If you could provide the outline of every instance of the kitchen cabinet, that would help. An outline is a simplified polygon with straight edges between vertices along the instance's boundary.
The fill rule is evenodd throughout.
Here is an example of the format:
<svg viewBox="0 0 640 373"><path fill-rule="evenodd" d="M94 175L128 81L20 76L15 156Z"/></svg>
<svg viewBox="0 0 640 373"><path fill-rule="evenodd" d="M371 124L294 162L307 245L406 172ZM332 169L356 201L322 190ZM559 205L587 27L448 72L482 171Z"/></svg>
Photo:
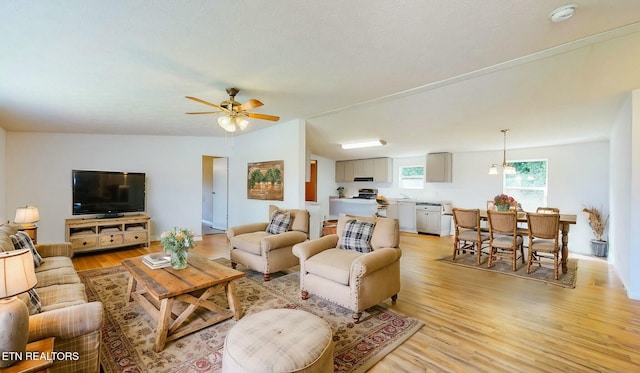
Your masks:
<svg viewBox="0 0 640 373"><path fill-rule="evenodd" d="M426 182L452 182L452 153L428 153L427 156L427 175Z"/></svg>
<svg viewBox="0 0 640 373"><path fill-rule="evenodd" d="M370 159L364 159L341 161L336 161L335 168L335 182L353 182L355 178L368 178L370 181L392 183L392 158L372 158Z"/></svg>
<svg viewBox="0 0 640 373"><path fill-rule="evenodd" d="M374 181L379 182L392 183L393 181L392 162L392 158L375 158L373 164L374 169L373 173Z"/></svg>
<svg viewBox="0 0 640 373"><path fill-rule="evenodd" d="M439 235L441 234L441 217L442 215L439 207L432 209L427 208L423 208L420 206L416 206L416 228L418 232Z"/></svg>
<svg viewBox="0 0 640 373"><path fill-rule="evenodd" d="M397 204L399 228L402 231L414 232L413 233L417 232L416 227L416 206L415 201L398 201Z"/></svg>

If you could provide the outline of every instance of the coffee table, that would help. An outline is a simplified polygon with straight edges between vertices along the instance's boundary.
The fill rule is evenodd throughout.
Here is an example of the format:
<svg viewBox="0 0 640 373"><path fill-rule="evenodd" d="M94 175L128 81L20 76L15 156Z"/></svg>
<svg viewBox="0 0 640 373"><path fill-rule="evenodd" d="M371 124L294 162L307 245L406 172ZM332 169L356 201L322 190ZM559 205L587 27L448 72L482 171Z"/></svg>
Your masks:
<svg viewBox="0 0 640 373"><path fill-rule="evenodd" d="M194 253L189 253L187 268L178 270L169 267L158 269L151 269L142 262L143 256L123 260L122 264L130 273L127 295L129 301L137 301L157 322L154 351L159 352L164 349L165 343L230 318L240 319L242 315L242 310L235 297L233 280L243 277L244 273L222 265ZM217 305L209 298L217 292L223 290L229 305Z"/></svg>

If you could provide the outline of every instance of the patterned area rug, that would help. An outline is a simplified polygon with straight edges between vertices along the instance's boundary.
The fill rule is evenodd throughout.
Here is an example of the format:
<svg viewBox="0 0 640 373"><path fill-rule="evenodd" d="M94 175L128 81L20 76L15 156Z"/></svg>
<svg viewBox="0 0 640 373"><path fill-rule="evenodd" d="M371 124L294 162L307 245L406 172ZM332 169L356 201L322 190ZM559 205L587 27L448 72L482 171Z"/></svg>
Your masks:
<svg viewBox="0 0 640 373"><path fill-rule="evenodd" d="M553 266L541 265L543 266L533 265L530 274L526 274L526 259L524 265L519 259L517 265L517 270L514 272L510 261L501 260L493 262L492 268L487 268L487 256L483 255L482 263L478 266L477 261L477 256L468 254L457 255L455 261L452 261L452 256L448 256L437 260L441 262L494 272L497 272L502 274L524 278L542 282L568 288L575 288L576 282L578 264L578 260L569 258L567 263L568 269L567 273L563 274L561 268L559 271L559 279L555 281Z"/></svg>
<svg viewBox="0 0 640 373"><path fill-rule="evenodd" d="M121 372L217 372L221 370L223 345L226 334L236 322L231 319L167 343L164 350L159 353L152 351L156 323L136 302L127 302L127 288L129 273L121 266L78 272L85 285L89 300L103 301L105 311L101 362L104 373ZM261 274L246 270L246 276L236 283L236 295L246 315L273 308L290 308L308 311L324 319L333 329L335 345L334 354L334 368L336 372L364 372L419 330L424 325L420 321L403 316L379 305L367 310L359 324L351 322L352 312L314 296L303 302L300 297L298 273L275 275L271 281L263 283ZM221 294L216 301L227 304ZM226 259L216 259L227 264Z"/></svg>

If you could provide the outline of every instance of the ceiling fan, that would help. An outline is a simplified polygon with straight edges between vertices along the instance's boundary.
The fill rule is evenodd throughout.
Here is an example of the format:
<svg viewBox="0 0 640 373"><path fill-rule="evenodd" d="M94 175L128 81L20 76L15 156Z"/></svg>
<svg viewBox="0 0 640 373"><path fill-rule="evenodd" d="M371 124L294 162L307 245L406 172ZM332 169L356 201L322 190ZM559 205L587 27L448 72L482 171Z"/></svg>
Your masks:
<svg viewBox="0 0 640 373"><path fill-rule="evenodd" d="M192 96L186 96L186 98L218 109L217 111L197 112L189 112L185 114L215 114L224 113L218 119L218 123L226 132L233 132L246 129L249 122L247 118L252 118L273 121L277 121L281 118L277 116L248 112L258 107L263 106L263 103L255 99L250 99L242 104L234 99L240 89L235 88L227 88L226 91L229 95L229 99L224 101L217 105Z"/></svg>

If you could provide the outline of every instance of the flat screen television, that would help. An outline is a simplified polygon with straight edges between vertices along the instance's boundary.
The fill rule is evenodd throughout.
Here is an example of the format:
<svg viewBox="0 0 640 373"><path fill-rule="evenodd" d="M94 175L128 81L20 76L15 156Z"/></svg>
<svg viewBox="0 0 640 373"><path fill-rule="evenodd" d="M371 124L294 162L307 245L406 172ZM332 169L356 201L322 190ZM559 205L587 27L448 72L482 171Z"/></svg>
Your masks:
<svg viewBox="0 0 640 373"><path fill-rule="evenodd" d="M72 170L72 185L73 215L80 215L97 214L101 217L117 217L125 213L145 211L145 173L102 171Z"/></svg>

